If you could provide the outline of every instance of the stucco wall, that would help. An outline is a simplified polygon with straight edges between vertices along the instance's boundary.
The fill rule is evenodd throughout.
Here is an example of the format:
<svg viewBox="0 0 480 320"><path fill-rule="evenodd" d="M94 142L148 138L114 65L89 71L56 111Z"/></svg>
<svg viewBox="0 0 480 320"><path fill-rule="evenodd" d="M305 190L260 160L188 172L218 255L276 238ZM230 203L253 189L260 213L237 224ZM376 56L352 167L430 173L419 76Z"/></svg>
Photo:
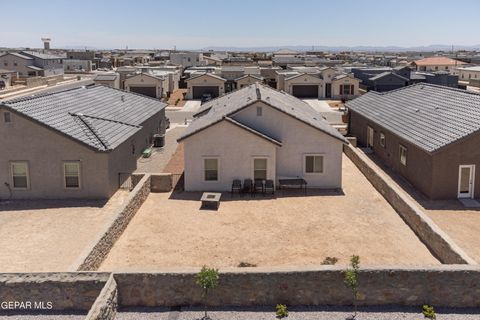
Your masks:
<svg viewBox="0 0 480 320"><path fill-rule="evenodd" d="M0 123L0 144L2 148L0 155L0 198L4 199L9 197L9 192L4 182L8 183L13 186L10 170L10 161L27 161L29 165L30 188L26 190L13 190L13 199L31 198L107 198L111 193L108 176L108 156L104 153L100 153L39 124L11 111L12 123L3 123L3 113ZM63 161L81 161L81 189L64 189Z"/></svg>
<svg viewBox="0 0 480 320"><path fill-rule="evenodd" d="M161 98L163 95L164 88L163 87L163 80L159 78L154 78L154 77L142 74L140 74L127 78L124 82L124 86L126 91L131 91L132 86L133 87L155 87L156 89L156 98ZM164 89L168 89L168 87Z"/></svg>
<svg viewBox="0 0 480 320"><path fill-rule="evenodd" d="M303 177L307 182L309 187L328 188L341 188L342 164L342 142L300 121L261 102L256 102L233 116L237 120L242 123L247 123L258 130L267 134L281 141L283 147L277 148L276 163L276 172L277 176L294 177ZM324 174L304 174L304 154L320 154L324 156ZM262 107L263 116L256 116L256 107Z"/></svg>
<svg viewBox="0 0 480 320"><path fill-rule="evenodd" d="M0 57L0 68L13 71L18 72L20 76L27 76L29 71L34 71L26 67L29 66L33 65L34 61L33 59L23 59L10 54ZM14 63L18 64L15 67Z"/></svg>
<svg viewBox="0 0 480 320"><path fill-rule="evenodd" d="M293 87L297 85L318 85L318 97L319 99L324 97L324 89L323 80L317 77L310 75L306 74L294 78L285 80L284 83L284 90L288 93L292 95L293 95Z"/></svg>
<svg viewBox="0 0 480 320"><path fill-rule="evenodd" d="M257 82L262 83L262 80L257 78L251 77L246 77L241 79L240 79L236 81L237 88L239 89L241 88Z"/></svg>
<svg viewBox="0 0 480 320"><path fill-rule="evenodd" d="M355 97L359 95L359 80L351 77L346 77L341 79L332 81L332 98L335 99L340 99L345 98L350 99ZM341 95L340 92L340 85L344 85L342 84L349 84L354 85L354 94L352 95Z"/></svg>
<svg viewBox="0 0 480 320"><path fill-rule="evenodd" d="M253 157L265 157L268 159L267 166L269 169L267 174L269 179L275 179L275 172L271 169L275 168L275 150L277 146L235 125L225 121L211 127L192 136L184 141L185 177L185 191L230 191L233 179L238 179L253 178ZM204 158L211 158L219 158L219 180L214 182L212 181L204 181Z"/></svg>
<svg viewBox="0 0 480 320"><path fill-rule="evenodd" d="M221 270L219 287L211 291L207 304L211 306L234 306L275 305L280 302L289 305L350 305L352 302L350 290L343 283L344 269L339 266L323 266L316 268L253 268L229 270ZM480 269L476 267L462 266L440 266L433 268L366 268L361 270L359 278L359 305L400 305L419 306L426 303L430 303L436 306L468 307L480 307ZM118 284L118 293L119 303L121 307L199 305L203 304L202 291L195 283L195 271L180 270L166 273L113 274Z"/></svg>
<svg viewBox="0 0 480 320"><path fill-rule="evenodd" d="M218 86L219 88L219 96L221 96L225 94L225 81L210 76L206 74L201 76L200 76L193 79L187 80L187 90L186 99L192 99L193 97L193 87L198 86Z"/></svg>

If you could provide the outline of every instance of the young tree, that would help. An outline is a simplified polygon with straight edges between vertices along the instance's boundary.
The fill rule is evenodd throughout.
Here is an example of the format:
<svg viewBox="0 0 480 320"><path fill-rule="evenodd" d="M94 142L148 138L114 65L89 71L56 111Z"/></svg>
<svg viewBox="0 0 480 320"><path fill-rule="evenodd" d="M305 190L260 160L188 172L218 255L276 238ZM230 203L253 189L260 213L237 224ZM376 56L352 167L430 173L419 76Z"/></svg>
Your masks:
<svg viewBox="0 0 480 320"><path fill-rule="evenodd" d="M217 287L219 282L219 276L218 269L208 268L207 266L203 266L200 272L196 276L196 284L200 286L204 290L202 295L204 300L204 316L202 319L206 320L210 320L207 313L207 297L209 290L213 289Z"/></svg>
<svg viewBox="0 0 480 320"><path fill-rule="evenodd" d="M351 288L353 296L354 314L351 319L355 319L357 315L357 310L358 288L359 283L358 280L359 271L360 257L356 255L352 255L350 261L350 267L345 271L344 276L344 282L348 288Z"/></svg>

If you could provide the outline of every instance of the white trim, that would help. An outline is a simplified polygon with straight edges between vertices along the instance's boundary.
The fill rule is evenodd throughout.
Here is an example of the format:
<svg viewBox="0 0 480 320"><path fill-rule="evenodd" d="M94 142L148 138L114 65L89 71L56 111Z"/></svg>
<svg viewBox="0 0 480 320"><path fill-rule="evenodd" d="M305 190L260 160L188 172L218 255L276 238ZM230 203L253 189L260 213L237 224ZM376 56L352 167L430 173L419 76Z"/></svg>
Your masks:
<svg viewBox="0 0 480 320"><path fill-rule="evenodd" d="M81 165L80 161L62 161L63 175L63 181L64 189L69 190L77 190L81 189L82 184L81 173ZM66 164L74 164L77 166L78 170L78 187L67 187L66 182L67 175L66 174Z"/></svg>
<svg viewBox="0 0 480 320"><path fill-rule="evenodd" d="M29 190L30 188L30 180L29 165L28 161L10 161L10 172L11 188L14 190ZM24 188L20 187L15 187L14 182L13 167L14 165L18 165L20 164L24 164L26 167L26 173L27 183L27 187Z"/></svg>
<svg viewBox="0 0 480 320"><path fill-rule="evenodd" d="M373 127L367 125L367 147L373 148L374 142L374 131ZM370 142L371 139L371 144Z"/></svg>
<svg viewBox="0 0 480 320"><path fill-rule="evenodd" d="M458 176L457 199L458 198L469 198L473 199L474 197L475 176L475 165L459 165ZM469 182L470 186L468 194L462 194L460 193L461 173L462 168L469 168L470 170Z"/></svg>
<svg viewBox="0 0 480 320"><path fill-rule="evenodd" d="M379 143L381 147L385 148L386 146L386 137L384 133L382 132L380 132L379 139Z"/></svg>
<svg viewBox="0 0 480 320"><path fill-rule="evenodd" d="M303 154L303 174L307 176L313 175L316 176L324 175L326 170L325 169L325 162L326 157L324 153L306 153L308 154ZM322 172L306 172L306 157L309 156L314 156L312 157L320 156L323 158L322 163Z"/></svg>
<svg viewBox="0 0 480 320"><path fill-rule="evenodd" d="M216 183L220 182L220 157L216 156L202 156L202 181L206 183ZM213 159L217 160L217 179L215 180L206 180L205 173L206 170L205 165L205 160L207 160L208 159Z"/></svg>
<svg viewBox="0 0 480 320"><path fill-rule="evenodd" d="M408 148L401 144L399 144L399 161L403 166L407 166L408 162ZM403 163L402 158L402 149L406 150L405 151L405 160Z"/></svg>

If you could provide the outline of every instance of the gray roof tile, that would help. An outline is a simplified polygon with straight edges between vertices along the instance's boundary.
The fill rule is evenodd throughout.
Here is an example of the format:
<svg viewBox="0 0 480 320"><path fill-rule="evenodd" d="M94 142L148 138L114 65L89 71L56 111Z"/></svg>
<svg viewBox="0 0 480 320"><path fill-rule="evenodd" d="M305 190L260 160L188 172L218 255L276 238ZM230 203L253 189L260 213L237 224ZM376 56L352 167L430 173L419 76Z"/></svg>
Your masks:
<svg viewBox="0 0 480 320"><path fill-rule="evenodd" d="M458 89L423 83L413 85L384 93L370 92L345 104L348 108L372 121L422 149L428 152L434 152L460 139L480 130L480 94Z"/></svg>
<svg viewBox="0 0 480 320"><path fill-rule="evenodd" d="M142 128L142 123L165 108L166 104L154 99L140 95L102 86L95 86L91 87L83 87L54 93L44 94L5 101L1 105L47 126L75 140L99 151L109 151L114 149Z"/></svg>

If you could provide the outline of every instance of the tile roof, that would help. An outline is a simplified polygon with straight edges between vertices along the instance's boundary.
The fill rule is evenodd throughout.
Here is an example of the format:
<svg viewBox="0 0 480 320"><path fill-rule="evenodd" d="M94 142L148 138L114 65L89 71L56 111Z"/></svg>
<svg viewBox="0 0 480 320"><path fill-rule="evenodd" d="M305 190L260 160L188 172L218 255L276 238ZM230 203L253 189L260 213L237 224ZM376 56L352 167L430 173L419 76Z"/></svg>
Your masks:
<svg viewBox="0 0 480 320"><path fill-rule="evenodd" d="M19 53L15 52L6 52L5 54L1 55L0 54L0 58L2 56L11 55L24 59L28 60L32 60L34 58L28 57L30 56L23 55Z"/></svg>
<svg viewBox="0 0 480 320"><path fill-rule="evenodd" d="M94 81L114 81L118 76L118 75L114 73L111 73L107 74L98 74L94 79Z"/></svg>
<svg viewBox="0 0 480 320"><path fill-rule="evenodd" d="M286 93L275 90L259 83L255 83L218 98L212 100L204 104L197 113L195 118L186 130L179 140L182 140L194 134L231 116L246 107L258 101L261 101L266 104L297 119L302 122L344 142L347 140L335 129L329 125L327 121L306 103L301 100Z"/></svg>
<svg viewBox="0 0 480 320"><path fill-rule="evenodd" d="M58 56L50 54L46 54L38 52L32 51L22 51L21 53L22 55L34 57L42 59L64 59L67 57Z"/></svg>
<svg viewBox="0 0 480 320"><path fill-rule="evenodd" d="M404 81L408 81L410 80L406 78L393 72L391 72L387 71L376 75L368 79L371 81L375 81L390 75L398 78L403 80Z"/></svg>
<svg viewBox="0 0 480 320"><path fill-rule="evenodd" d="M102 86L94 86L92 87L82 87L54 93L42 94L5 101L0 105L40 123L98 151L109 151L114 149L142 128L142 123L165 108L166 104L154 99L140 95Z"/></svg>
<svg viewBox="0 0 480 320"><path fill-rule="evenodd" d="M420 83L383 93L370 92L346 103L348 108L374 122L409 142L428 152L434 152L460 139L480 130L480 94L468 91L430 84Z"/></svg>
<svg viewBox="0 0 480 320"><path fill-rule="evenodd" d="M463 65L467 63L460 61L456 60L446 57L438 56L440 57L430 57L419 60L414 61L415 64L419 66L425 66L444 65Z"/></svg>
<svg viewBox="0 0 480 320"><path fill-rule="evenodd" d="M217 75L215 75L211 73L202 73L198 75L194 75L194 76L187 79L186 80L187 82L194 79L204 76L207 76L212 77L219 80L225 81L227 80Z"/></svg>

